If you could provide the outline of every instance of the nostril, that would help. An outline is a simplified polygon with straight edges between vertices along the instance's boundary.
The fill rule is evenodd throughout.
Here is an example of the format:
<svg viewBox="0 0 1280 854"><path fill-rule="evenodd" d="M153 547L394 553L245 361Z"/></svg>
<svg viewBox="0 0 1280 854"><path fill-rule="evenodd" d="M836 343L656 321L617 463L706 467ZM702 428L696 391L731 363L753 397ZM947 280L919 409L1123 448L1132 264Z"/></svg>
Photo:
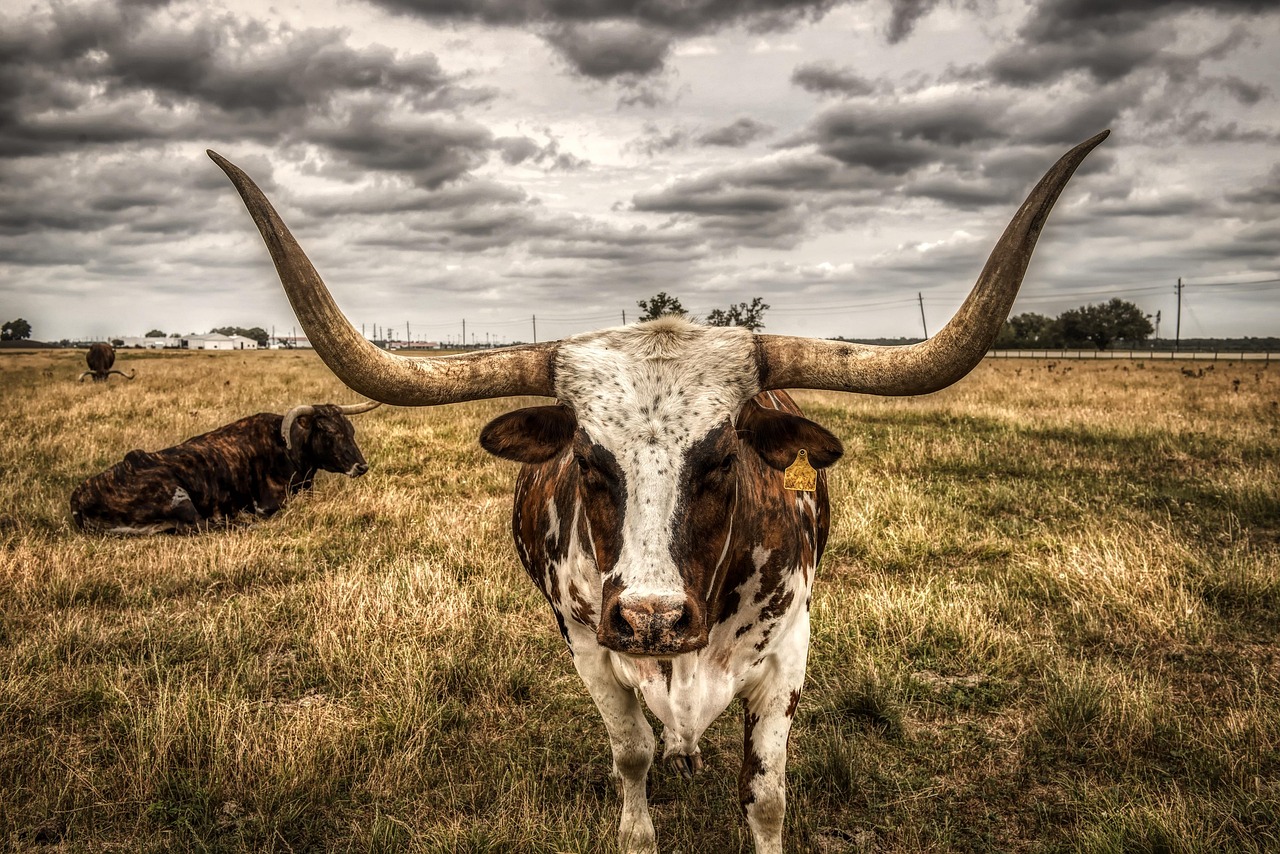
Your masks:
<svg viewBox="0 0 1280 854"><path fill-rule="evenodd" d="M691 628L692 620L688 606L681 606L679 610L679 615L672 624L672 629L676 635L683 635Z"/></svg>
<svg viewBox="0 0 1280 854"><path fill-rule="evenodd" d="M633 624L627 619L621 606L619 605L612 610L610 618L611 625L618 637L622 639L630 639L634 637L635 633Z"/></svg>

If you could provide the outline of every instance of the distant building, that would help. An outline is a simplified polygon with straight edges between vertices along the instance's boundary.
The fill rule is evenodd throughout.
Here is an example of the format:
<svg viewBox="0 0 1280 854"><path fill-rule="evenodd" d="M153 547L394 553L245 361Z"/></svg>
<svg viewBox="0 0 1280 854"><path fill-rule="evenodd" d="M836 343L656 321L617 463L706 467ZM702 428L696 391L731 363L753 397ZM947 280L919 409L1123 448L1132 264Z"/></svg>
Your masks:
<svg viewBox="0 0 1280 854"><path fill-rule="evenodd" d="M218 333L210 333L203 335L193 335L182 338L182 346L187 349L196 350L255 350L259 348L255 340L239 335L230 336Z"/></svg>
<svg viewBox="0 0 1280 854"><path fill-rule="evenodd" d="M163 349L176 349L184 346L181 338L155 337L121 337L122 348Z"/></svg>

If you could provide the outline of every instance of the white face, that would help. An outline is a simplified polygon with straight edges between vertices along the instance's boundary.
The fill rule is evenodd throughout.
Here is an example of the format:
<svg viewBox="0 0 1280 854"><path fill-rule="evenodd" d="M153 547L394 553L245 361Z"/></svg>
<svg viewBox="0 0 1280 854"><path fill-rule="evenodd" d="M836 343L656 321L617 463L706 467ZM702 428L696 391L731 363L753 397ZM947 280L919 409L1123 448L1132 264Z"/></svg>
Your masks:
<svg viewBox="0 0 1280 854"><path fill-rule="evenodd" d="M625 484L620 552L613 571L632 597L683 596L684 586L672 556L672 521L679 499L679 475L688 449L718 426L731 422L744 402L760 391L752 332L743 328L698 326L675 318L664 318L641 327L647 334L637 336L635 328L588 333L564 341L556 360L556 394L572 410L585 437L614 457Z"/></svg>

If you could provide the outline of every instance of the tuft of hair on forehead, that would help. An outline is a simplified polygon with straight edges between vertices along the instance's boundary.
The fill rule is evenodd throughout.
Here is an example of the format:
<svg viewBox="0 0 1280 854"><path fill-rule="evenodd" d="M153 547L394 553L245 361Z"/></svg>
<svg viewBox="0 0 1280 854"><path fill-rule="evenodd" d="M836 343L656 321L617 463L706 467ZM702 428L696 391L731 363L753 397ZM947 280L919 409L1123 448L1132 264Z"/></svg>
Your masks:
<svg viewBox="0 0 1280 854"><path fill-rule="evenodd" d="M634 342L638 357L658 359L673 359L683 357L687 352L690 343L697 339L706 337L707 327L692 322L679 315L665 315L653 320L637 323L633 328L635 336Z"/></svg>

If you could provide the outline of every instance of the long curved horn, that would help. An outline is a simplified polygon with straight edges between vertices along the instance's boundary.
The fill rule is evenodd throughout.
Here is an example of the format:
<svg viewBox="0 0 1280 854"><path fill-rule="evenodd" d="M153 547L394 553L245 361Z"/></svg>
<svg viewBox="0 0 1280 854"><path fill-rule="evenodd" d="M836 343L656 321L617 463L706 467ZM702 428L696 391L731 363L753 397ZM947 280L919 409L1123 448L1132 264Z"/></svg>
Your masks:
<svg viewBox="0 0 1280 854"><path fill-rule="evenodd" d="M136 375L136 369L131 369L130 373L126 374L118 369L112 369L107 372L106 376L113 374L117 374L123 377L127 380L132 380Z"/></svg>
<svg viewBox="0 0 1280 854"><path fill-rule="evenodd" d="M368 342L344 317L313 266L264 194L244 172L211 150L206 153L226 173L241 196L268 247L282 283L298 319L320 357L347 386L366 397L396 405L433 405L513 395L553 395L555 343L527 345L445 357L407 357L389 353Z"/></svg>
<svg viewBox="0 0 1280 854"><path fill-rule="evenodd" d="M281 434L287 449L292 450L291 437L291 432L294 422L300 417L313 414L315 410L314 406L308 405L302 405L291 408L283 417L281 428Z"/></svg>
<svg viewBox="0 0 1280 854"><path fill-rule="evenodd" d="M78 382L83 382L84 377L94 374L94 371L90 370L83 373L79 376Z"/></svg>
<svg viewBox="0 0 1280 854"><path fill-rule="evenodd" d="M933 337L917 344L901 346L877 346L799 337L771 335L757 335L762 389L791 388L823 389L882 395L913 395L930 393L949 386L969 373L983 358L1008 316L1042 227L1063 188L1088 153L1110 135L1109 129L1078 145L1062 157L1037 184L1013 218L991 254L974 287L956 315Z"/></svg>
<svg viewBox="0 0 1280 854"><path fill-rule="evenodd" d="M347 416L361 414L372 410L382 405L381 401L368 401L363 403L347 405L337 405L337 408L340 413Z"/></svg>

